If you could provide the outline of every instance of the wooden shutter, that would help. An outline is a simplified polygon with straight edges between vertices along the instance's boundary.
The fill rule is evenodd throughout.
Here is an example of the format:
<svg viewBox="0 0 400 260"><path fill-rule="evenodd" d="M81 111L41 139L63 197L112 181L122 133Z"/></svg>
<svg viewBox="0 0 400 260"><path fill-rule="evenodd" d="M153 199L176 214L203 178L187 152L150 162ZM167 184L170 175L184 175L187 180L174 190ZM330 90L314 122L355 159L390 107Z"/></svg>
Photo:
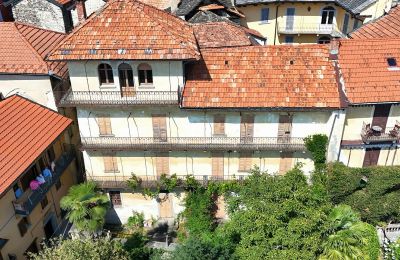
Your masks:
<svg viewBox="0 0 400 260"><path fill-rule="evenodd" d="M281 115L279 116L278 135L278 142L280 142L284 143L288 142L288 139L291 135L292 125L292 117L289 115Z"/></svg>
<svg viewBox="0 0 400 260"><path fill-rule="evenodd" d="M173 208L172 199L170 198L170 194L160 194L160 201L159 205L160 213L160 218L172 218L173 216Z"/></svg>
<svg viewBox="0 0 400 260"><path fill-rule="evenodd" d="M242 143L243 142L251 142L253 141L254 125L254 115L244 115L241 117L240 134Z"/></svg>
<svg viewBox="0 0 400 260"><path fill-rule="evenodd" d="M380 152L381 148L367 148L365 154L363 163L363 167L372 166L376 166L378 163Z"/></svg>
<svg viewBox="0 0 400 260"><path fill-rule="evenodd" d="M154 137L156 141L162 142L166 142L167 140L167 132L166 119L166 115L164 114L154 114L152 115L153 133L153 137Z"/></svg>
<svg viewBox="0 0 400 260"><path fill-rule="evenodd" d="M118 170L118 166L117 161L115 156L110 154L103 154L104 167L104 171L107 172L117 172Z"/></svg>
<svg viewBox="0 0 400 260"><path fill-rule="evenodd" d="M162 174L166 174L168 175L170 171L169 168L169 153L167 152L159 152L161 153L156 153L156 159L155 157L156 163L156 172L157 176L161 176Z"/></svg>
<svg viewBox="0 0 400 260"><path fill-rule="evenodd" d="M383 104L379 105L375 105L374 113L373 117L372 126L379 126L382 128L382 132L384 132L386 127L387 122L389 115L391 107L391 104Z"/></svg>
<svg viewBox="0 0 400 260"><path fill-rule="evenodd" d="M112 131L111 122L109 115L99 115L97 119L98 124L99 128L99 134L102 135L112 135Z"/></svg>
<svg viewBox="0 0 400 260"><path fill-rule="evenodd" d="M241 152L239 158L239 172L248 172L251 170L252 164L252 153L250 152Z"/></svg>
<svg viewBox="0 0 400 260"><path fill-rule="evenodd" d="M110 191L109 194L112 206L121 206L122 204L120 193L119 191Z"/></svg>
<svg viewBox="0 0 400 260"><path fill-rule="evenodd" d="M281 153L279 169L279 174L284 174L288 171L291 170L292 166L293 158L293 152L283 152Z"/></svg>
<svg viewBox="0 0 400 260"><path fill-rule="evenodd" d="M212 176L215 177L219 178L223 178L224 174L224 153L222 152L213 152L211 153L212 159Z"/></svg>
<svg viewBox="0 0 400 260"><path fill-rule="evenodd" d="M214 135L225 135L225 115L214 115Z"/></svg>

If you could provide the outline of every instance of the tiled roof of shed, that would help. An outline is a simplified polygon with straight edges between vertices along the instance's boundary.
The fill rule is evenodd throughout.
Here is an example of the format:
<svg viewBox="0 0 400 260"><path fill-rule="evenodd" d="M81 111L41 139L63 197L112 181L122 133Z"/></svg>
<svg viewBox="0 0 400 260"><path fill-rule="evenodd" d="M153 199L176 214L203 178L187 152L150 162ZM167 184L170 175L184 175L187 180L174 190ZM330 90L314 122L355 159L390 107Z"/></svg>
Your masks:
<svg viewBox="0 0 400 260"><path fill-rule="evenodd" d="M183 20L175 16L151 6L135 0L112 0L106 3L101 11L87 19L83 24L75 29L58 47L48 58L51 60L96 60L111 59L140 60L174 59L176 60L197 59L199 54L193 30L189 24Z"/></svg>
<svg viewBox="0 0 400 260"><path fill-rule="evenodd" d="M333 64L329 59L329 46L312 44L296 46L253 46L226 48L201 49L203 60L191 65L187 70L187 80L183 94L183 107L190 108L306 108L340 108L340 99Z"/></svg>
<svg viewBox="0 0 400 260"><path fill-rule="evenodd" d="M17 74L48 74L50 69L56 75L60 77L65 77L67 73L67 67L65 62L45 62L45 57L61 40L65 38L64 34L35 27L30 25L14 22L0 22L0 29L1 40L0 49L0 73Z"/></svg>
<svg viewBox="0 0 400 260"><path fill-rule="evenodd" d="M361 40L340 40L339 61L344 80L346 94L350 102L354 104L365 103L400 102L400 38L395 39ZM397 61L397 67L389 67L387 59L394 57Z"/></svg>
<svg viewBox="0 0 400 260"><path fill-rule="evenodd" d="M17 95L14 95L0 102L0 145L1 149L0 156L0 194L7 190L8 187L14 183L44 150L73 122L71 120L51 110L26 99Z"/></svg>
<svg viewBox="0 0 400 260"><path fill-rule="evenodd" d="M381 17L362 26L350 34L351 38L358 39L367 39L386 38L384 37L391 38L400 38L400 6L397 6L389 11L389 13Z"/></svg>

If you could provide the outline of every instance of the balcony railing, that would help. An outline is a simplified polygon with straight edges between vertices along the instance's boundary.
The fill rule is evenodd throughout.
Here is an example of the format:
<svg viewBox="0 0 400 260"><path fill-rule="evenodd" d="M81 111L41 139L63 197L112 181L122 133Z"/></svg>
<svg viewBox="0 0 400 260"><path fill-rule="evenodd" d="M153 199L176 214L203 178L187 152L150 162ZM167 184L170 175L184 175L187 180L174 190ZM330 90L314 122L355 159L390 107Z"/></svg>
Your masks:
<svg viewBox="0 0 400 260"><path fill-rule="evenodd" d="M123 189L128 189L127 181L131 176L92 176L88 175L86 180L95 182L99 188L108 189L118 188ZM238 181L242 181L246 179L248 175L237 175L223 176L201 175L192 175L200 184L204 186L211 182L222 182L235 180ZM137 176L141 181L140 187L147 188L156 187L158 182L161 178L158 176L147 176L145 175L141 176ZM188 175L177 175L178 179L184 181Z"/></svg>
<svg viewBox="0 0 400 260"><path fill-rule="evenodd" d="M387 128L387 130L386 131L382 131L379 126L371 126L371 125L364 122L361 134L361 137L364 143L385 143L390 142L395 143L400 141L400 122L396 121L396 123L394 127Z"/></svg>
<svg viewBox="0 0 400 260"><path fill-rule="evenodd" d="M340 36L343 34L342 33L339 29L336 24L331 24L309 23L298 23L295 21L293 25L289 25L284 21L282 22L278 22L278 33L287 34L318 34L325 35Z"/></svg>
<svg viewBox="0 0 400 260"><path fill-rule="evenodd" d="M71 146L66 146L65 145L66 149L63 153L55 162L55 168L53 173L51 177L45 178L46 182L40 185L39 189L33 190L28 189L20 198L13 202L16 215L17 214L26 216L30 214L35 207L43 200L47 193L51 188L60 178L60 177L70 164L75 158L75 149Z"/></svg>
<svg viewBox="0 0 400 260"><path fill-rule="evenodd" d="M174 105L178 104L179 98L179 91L134 91L130 92L112 91L73 91L69 88L68 90L54 93L57 104L60 107L87 106L118 106L141 105Z"/></svg>
<svg viewBox="0 0 400 260"><path fill-rule="evenodd" d="M145 137L83 137L81 138L83 149L90 150L160 150L166 151L175 150L223 150L241 150L254 151L261 150L294 151L301 151L305 150L304 142L303 138L280 137L276 138L270 137L248 137L244 138L238 137L167 137L163 138Z"/></svg>

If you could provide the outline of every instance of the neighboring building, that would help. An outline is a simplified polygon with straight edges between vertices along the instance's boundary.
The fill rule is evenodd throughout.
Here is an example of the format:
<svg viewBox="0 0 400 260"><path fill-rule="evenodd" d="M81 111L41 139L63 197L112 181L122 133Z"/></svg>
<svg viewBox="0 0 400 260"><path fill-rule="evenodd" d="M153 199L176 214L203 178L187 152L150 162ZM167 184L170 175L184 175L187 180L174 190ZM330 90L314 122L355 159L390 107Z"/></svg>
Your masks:
<svg viewBox="0 0 400 260"><path fill-rule="evenodd" d="M389 13L375 20L369 22L365 24L350 34L350 37L356 39L369 39L392 38L400 38L400 5L391 9Z"/></svg>
<svg viewBox="0 0 400 260"><path fill-rule="evenodd" d="M0 22L7 21L13 21L12 11L10 7L6 7L3 0L0 0Z"/></svg>
<svg viewBox="0 0 400 260"><path fill-rule="evenodd" d="M264 0L236 0L236 5L239 11L244 14L245 18L242 18L242 24L247 27L259 31L263 36L267 38L267 44L271 45L286 44L309 43L328 43L332 37L344 37L350 32L360 26L369 15L370 10L377 10L371 18L373 19L384 14L385 6L391 6L391 0L381 0L371 1L367 0L359 1L345 1L341 0L319 1L286 1ZM364 15L366 11L368 14Z"/></svg>
<svg viewBox="0 0 400 260"><path fill-rule="evenodd" d="M143 3L150 5L159 9L167 11L171 13L175 12L179 3L180 3L180 0L142 0Z"/></svg>
<svg viewBox="0 0 400 260"><path fill-rule="evenodd" d="M113 0L108 2L102 12L91 17L77 30L66 38L49 56L50 61L67 61L72 85L60 101L59 106L76 107L87 174L87 178L96 182L109 193L118 217L123 223L130 216L133 210L144 211L147 219L151 217L168 219L176 216L182 209L181 200L173 193L160 200L147 199L126 189L126 181L133 173L142 178L143 183L150 183L159 178L161 174L176 174L181 177L192 174L200 181L245 178L253 164L272 174L282 174L299 162L304 163L303 167L307 175L313 168L313 163L305 149L303 138L318 132L330 136L329 157L338 156L345 114L340 109L340 95L333 64L329 57L329 45L291 46L248 46L236 47L242 43L252 44L239 26L223 25L241 32L236 42L231 36L219 35L215 37L218 43L213 46L209 37L216 29L213 23L194 26L200 47L206 47L199 52L192 26L183 20L135 0ZM210 35L206 34L204 27L210 29ZM216 47L234 46L228 49ZM119 220L116 216L111 221Z"/></svg>
<svg viewBox="0 0 400 260"><path fill-rule="evenodd" d="M399 152L400 142L400 39L369 40L365 39L355 40L344 40L340 42L339 55L340 68L349 105L346 112L346 119L342 141L342 148L339 159L348 166L355 167L360 167L378 165L400 165L400 156Z"/></svg>
<svg viewBox="0 0 400 260"><path fill-rule="evenodd" d="M74 149L65 140L66 131L73 121L53 111L17 95L15 95L0 101L0 143L1 149L0 156L1 160L0 175L0 259L24 259L27 252L37 252L43 239L49 239L61 224L64 213L60 208L60 200L67 192L70 186L76 183L77 172ZM39 174L45 176L42 180L36 179ZM45 182L39 185L44 180Z"/></svg>
<svg viewBox="0 0 400 260"><path fill-rule="evenodd" d="M64 34L42 29L21 23L13 22L2 22L0 25L0 33L2 40L0 47L0 91L5 97L18 94L56 111L57 109L53 94L53 89L60 88L64 85L67 88L69 84L68 79L68 69L65 62L49 62L44 60L46 56L58 43L65 38Z"/></svg>
<svg viewBox="0 0 400 260"><path fill-rule="evenodd" d="M80 20L85 18L102 7L106 3L102 0L12 0L4 1L5 6L11 8L15 21L33 25L42 28L63 33L70 32L74 27L78 25Z"/></svg>

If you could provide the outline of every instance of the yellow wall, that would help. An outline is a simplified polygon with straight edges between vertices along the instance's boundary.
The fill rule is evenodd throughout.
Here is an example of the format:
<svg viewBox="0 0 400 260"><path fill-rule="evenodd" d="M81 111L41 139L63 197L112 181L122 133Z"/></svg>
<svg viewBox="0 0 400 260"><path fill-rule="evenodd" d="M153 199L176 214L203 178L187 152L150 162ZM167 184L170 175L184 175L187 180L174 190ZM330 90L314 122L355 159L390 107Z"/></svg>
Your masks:
<svg viewBox="0 0 400 260"><path fill-rule="evenodd" d="M74 160L63 173L60 179L61 183L61 187L57 190L55 184L47 194L48 204L43 210L40 203L36 206L28 217L30 225L27 231L22 238L18 228L18 224L22 217L15 214L14 208L12 202L16 199L12 188L3 194L0 200L0 238L7 239L9 240L0 251L3 259L8 259L8 254L15 254L18 259L25 259L23 254L35 239L38 247L45 236L44 229L44 222L52 215L54 231L61 221L60 199L66 194L70 186L76 182L76 175L77 171ZM54 148L56 159L60 157L62 153L61 146L61 139L54 144Z"/></svg>

